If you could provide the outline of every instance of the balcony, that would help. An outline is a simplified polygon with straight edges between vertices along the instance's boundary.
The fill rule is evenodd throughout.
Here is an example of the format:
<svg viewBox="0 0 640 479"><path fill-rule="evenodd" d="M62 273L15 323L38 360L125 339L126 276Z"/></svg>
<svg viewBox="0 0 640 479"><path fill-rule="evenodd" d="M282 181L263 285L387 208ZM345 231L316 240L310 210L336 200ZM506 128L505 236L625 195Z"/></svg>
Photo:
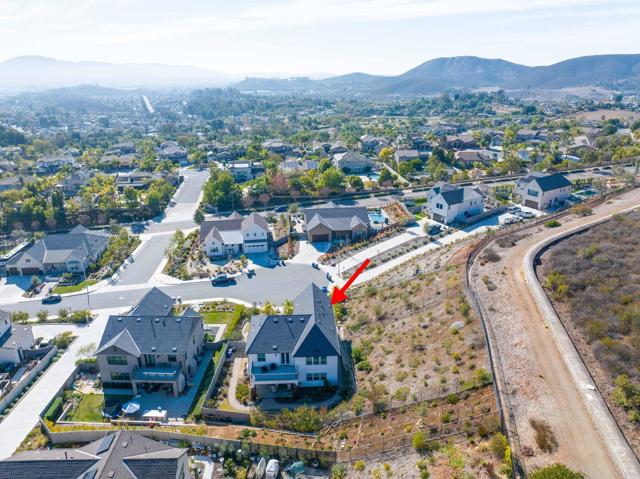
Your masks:
<svg viewBox="0 0 640 479"><path fill-rule="evenodd" d="M297 367L294 365L278 365L274 368L269 365L264 365L253 363L251 370L252 372L252 382L255 384L264 384L269 383L273 384L282 383L298 383L298 376Z"/></svg>
<svg viewBox="0 0 640 479"><path fill-rule="evenodd" d="M181 372L178 369L169 367L146 367L142 368L139 368L133 372L133 381L158 382L172 382L176 380Z"/></svg>

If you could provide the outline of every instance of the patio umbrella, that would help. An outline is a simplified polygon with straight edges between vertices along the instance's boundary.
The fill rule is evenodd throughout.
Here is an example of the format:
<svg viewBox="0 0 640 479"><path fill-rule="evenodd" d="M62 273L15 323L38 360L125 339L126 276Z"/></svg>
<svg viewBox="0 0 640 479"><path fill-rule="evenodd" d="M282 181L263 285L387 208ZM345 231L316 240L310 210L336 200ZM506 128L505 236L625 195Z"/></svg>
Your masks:
<svg viewBox="0 0 640 479"><path fill-rule="evenodd" d="M137 403L133 402L129 402L123 406L122 410L124 414L133 414L140 410L140 405Z"/></svg>
<svg viewBox="0 0 640 479"><path fill-rule="evenodd" d="M151 410L143 414L142 418L157 419L164 419L166 416L166 411L164 410Z"/></svg>

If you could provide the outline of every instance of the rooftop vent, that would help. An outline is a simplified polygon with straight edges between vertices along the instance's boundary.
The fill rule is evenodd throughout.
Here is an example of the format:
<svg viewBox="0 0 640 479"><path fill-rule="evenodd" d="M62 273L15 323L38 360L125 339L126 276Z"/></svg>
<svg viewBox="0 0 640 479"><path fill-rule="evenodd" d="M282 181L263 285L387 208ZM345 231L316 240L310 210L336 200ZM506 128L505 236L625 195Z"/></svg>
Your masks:
<svg viewBox="0 0 640 479"><path fill-rule="evenodd" d="M292 323L293 322L293 318L291 317L289 317L288 320L289 323Z"/></svg>
<svg viewBox="0 0 640 479"><path fill-rule="evenodd" d="M151 349L154 353L156 351L156 347L154 346L152 346Z"/></svg>
<svg viewBox="0 0 640 479"><path fill-rule="evenodd" d="M272 346L273 350L277 350L277 345L274 345Z"/></svg>
<svg viewBox="0 0 640 479"><path fill-rule="evenodd" d="M127 441L123 441L121 445L122 448L126 448L128 444L128 442Z"/></svg>
<svg viewBox="0 0 640 479"><path fill-rule="evenodd" d="M181 318L176 318L176 322L179 323L181 323Z"/></svg>
<svg viewBox="0 0 640 479"><path fill-rule="evenodd" d="M273 318L274 322L274 323L278 323L278 318L276 317Z"/></svg>
<svg viewBox="0 0 640 479"><path fill-rule="evenodd" d="M155 318L155 322L158 323L160 322L160 318Z"/></svg>
<svg viewBox="0 0 640 479"><path fill-rule="evenodd" d="M177 351L177 347L172 347L172 351L175 352Z"/></svg>
<svg viewBox="0 0 640 479"><path fill-rule="evenodd" d="M123 321L122 320L122 317L118 317L117 320L119 322Z"/></svg>
<svg viewBox="0 0 640 479"><path fill-rule="evenodd" d="M141 322L141 318L139 317L137 317L136 320L138 323Z"/></svg>

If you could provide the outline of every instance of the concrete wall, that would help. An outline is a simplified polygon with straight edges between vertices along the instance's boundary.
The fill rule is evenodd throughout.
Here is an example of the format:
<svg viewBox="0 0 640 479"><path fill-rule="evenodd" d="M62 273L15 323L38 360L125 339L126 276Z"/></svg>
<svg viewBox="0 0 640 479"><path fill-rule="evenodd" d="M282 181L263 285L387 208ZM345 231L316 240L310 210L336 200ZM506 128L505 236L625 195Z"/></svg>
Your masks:
<svg viewBox="0 0 640 479"><path fill-rule="evenodd" d="M54 346L41 361L31 370L25 374L20 382L6 395L0 400L0 412L4 411L9 404L30 384L41 371L45 369L52 359L57 354L58 348Z"/></svg>

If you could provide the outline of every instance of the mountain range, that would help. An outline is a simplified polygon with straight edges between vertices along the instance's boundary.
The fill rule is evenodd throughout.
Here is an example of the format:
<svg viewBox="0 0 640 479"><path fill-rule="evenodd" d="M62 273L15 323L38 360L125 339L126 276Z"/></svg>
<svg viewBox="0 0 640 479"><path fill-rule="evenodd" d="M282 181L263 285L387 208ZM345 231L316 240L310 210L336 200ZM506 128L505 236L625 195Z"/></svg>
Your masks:
<svg viewBox="0 0 640 479"><path fill-rule="evenodd" d="M315 81L307 78L278 79L247 78L233 86L243 91L304 91L340 93L407 94L428 95L456 89L465 90L496 88L508 90L543 89L557 89L586 86L598 86L618 90L640 90L640 54L586 56L570 59L547 66L526 66L499 59L488 59L470 56L447 57L430 60L398 76L383 76L355 73Z"/></svg>
<svg viewBox="0 0 640 479"><path fill-rule="evenodd" d="M307 77L277 78L248 77L238 83L236 76L196 67L158 64L121 64L102 62L72 62L37 56L17 57L0 63L0 89L15 90L55 88L78 85L96 85L117 88L152 87L174 87L232 86L242 91L301 92L336 94L430 95L445 91L501 88L510 91L538 89L554 90L575 87L594 86L623 91L640 91L640 54L616 54L578 57L546 66L527 66L498 59L489 59L471 56L437 58L423 63L397 76L382 76L358 72L318 80Z"/></svg>

